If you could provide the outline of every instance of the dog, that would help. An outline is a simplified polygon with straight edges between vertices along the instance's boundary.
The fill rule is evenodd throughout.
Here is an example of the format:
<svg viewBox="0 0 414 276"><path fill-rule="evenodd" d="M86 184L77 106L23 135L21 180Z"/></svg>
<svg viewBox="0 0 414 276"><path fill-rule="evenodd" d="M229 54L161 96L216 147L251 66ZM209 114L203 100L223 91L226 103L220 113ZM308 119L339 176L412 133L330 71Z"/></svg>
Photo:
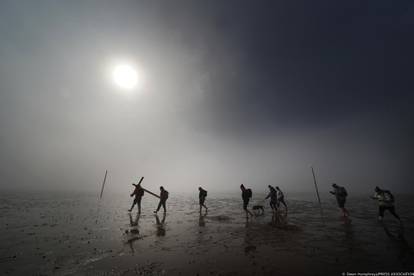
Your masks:
<svg viewBox="0 0 414 276"><path fill-rule="evenodd" d="M264 209L263 205L255 205L252 207L253 211L256 211L257 213L257 215L263 215L264 213Z"/></svg>

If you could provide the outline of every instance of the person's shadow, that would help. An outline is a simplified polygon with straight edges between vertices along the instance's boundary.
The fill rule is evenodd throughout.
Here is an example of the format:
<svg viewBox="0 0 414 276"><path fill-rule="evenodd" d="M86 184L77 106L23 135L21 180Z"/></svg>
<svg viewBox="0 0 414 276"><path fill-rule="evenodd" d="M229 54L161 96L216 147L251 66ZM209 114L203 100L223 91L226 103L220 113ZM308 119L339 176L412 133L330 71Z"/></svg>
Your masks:
<svg viewBox="0 0 414 276"><path fill-rule="evenodd" d="M165 236L166 232L165 225L166 213L163 213L162 220L160 221L158 214L155 214L156 222L156 234L158 237Z"/></svg>

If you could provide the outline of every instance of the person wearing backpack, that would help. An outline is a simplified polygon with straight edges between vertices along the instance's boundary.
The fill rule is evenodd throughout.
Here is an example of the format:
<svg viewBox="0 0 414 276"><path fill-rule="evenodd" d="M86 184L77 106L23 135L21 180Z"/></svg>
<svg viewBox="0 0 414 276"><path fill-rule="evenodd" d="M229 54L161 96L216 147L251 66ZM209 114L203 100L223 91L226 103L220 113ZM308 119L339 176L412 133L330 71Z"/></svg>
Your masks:
<svg viewBox="0 0 414 276"><path fill-rule="evenodd" d="M135 188L132 194L130 195L131 197L135 195L135 198L131 207L128 211L131 212L135 205L136 203L138 207L138 212L140 215L141 211L141 200L144 194L144 190L141 186L141 184L133 184L135 183L131 184L136 187Z"/></svg>
<svg viewBox="0 0 414 276"><path fill-rule="evenodd" d="M279 208L280 203L284 205L285 207L286 213L288 209L288 208L286 203L284 199L284 194L277 185L276 187L277 195L277 207Z"/></svg>
<svg viewBox="0 0 414 276"><path fill-rule="evenodd" d="M340 186L335 183L333 183L332 186L334 190L329 192L334 195L335 195L339 208L342 210L343 216L343 217L347 217L349 216L349 212L348 211L345 207L346 199L347 195L348 195L346 190L344 187Z"/></svg>
<svg viewBox="0 0 414 276"><path fill-rule="evenodd" d="M269 194L267 195L265 199L271 198L270 199L270 206L272 210L273 211L277 211L278 206L277 195L277 190L270 185L268 185L269 190Z"/></svg>
<svg viewBox="0 0 414 276"><path fill-rule="evenodd" d="M396 218L401 222L401 221L400 217L396 214L395 209L394 203L395 201L394 197L391 193L390 191L381 189L377 186L375 189L375 194L371 198L376 200L378 201L379 209L379 215L378 220L382 222L384 215L385 211L387 210Z"/></svg>
<svg viewBox="0 0 414 276"><path fill-rule="evenodd" d="M242 184L241 183L240 188L242 192L243 208L244 209L246 213L246 216L247 218L249 213L252 217L253 215L254 214L247 209L250 199L252 196L252 190L250 189L246 189L244 185Z"/></svg>
<svg viewBox="0 0 414 276"><path fill-rule="evenodd" d="M169 195L168 191L165 190L163 186L161 186L160 189L160 197L159 195L160 201L156 211L153 212L156 213L157 213L161 207L162 206L164 210L164 213L166 213L166 200L167 200Z"/></svg>
<svg viewBox="0 0 414 276"><path fill-rule="evenodd" d="M205 200L207 196L207 191L205 190L201 187L197 188L199 189L199 199L200 212L201 214L202 208L203 206L206 210L207 212L208 209L205 204Z"/></svg>

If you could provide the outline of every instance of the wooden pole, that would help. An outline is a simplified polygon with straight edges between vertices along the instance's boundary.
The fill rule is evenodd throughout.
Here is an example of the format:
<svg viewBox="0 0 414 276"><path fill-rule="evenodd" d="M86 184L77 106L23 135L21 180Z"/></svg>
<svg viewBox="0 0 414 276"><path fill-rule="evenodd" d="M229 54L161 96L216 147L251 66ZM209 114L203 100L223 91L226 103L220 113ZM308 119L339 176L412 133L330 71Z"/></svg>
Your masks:
<svg viewBox="0 0 414 276"><path fill-rule="evenodd" d="M158 198L160 198L160 196L142 187L143 190L148 193ZM145 177L141 177L141 178L137 185L140 185L142 182L144 178Z"/></svg>
<svg viewBox="0 0 414 276"><path fill-rule="evenodd" d="M98 221L100 208L101 201L101 197L102 199L105 184L106 182L108 169L107 171L106 169L104 177L102 184L99 200L98 198L98 201L96 220L95 222L97 225Z"/></svg>
<svg viewBox="0 0 414 276"><path fill-rule="evenodd" d="M138 184L136 185L140 185L142 182L144 178L145 177L141 177L141 178Z"/></svg>
<svg viewBox="0 0 414 276"><path fill-rule="evenodd" d="M324 217L323 210L321 202L319 193L317 183L315 174L313 166L311 166L312 173L315 187L316 192L319 204L321 216L323 222L324 224Z"/></svg>
<svg viewBox="0 0 414 276"><path fill-rule="evenodd" d="M106 180L107 176L107 172L108 172L106 169L104 179L102 185L100 196L100 200L102 197L103 193Z"/></svg>
<svg viewBox="0 0 414 276"><path fill-rule="evenodd" d="M158 198L160 198L160 196L144 188L143 189L143 190L152 195Z"/></svg>

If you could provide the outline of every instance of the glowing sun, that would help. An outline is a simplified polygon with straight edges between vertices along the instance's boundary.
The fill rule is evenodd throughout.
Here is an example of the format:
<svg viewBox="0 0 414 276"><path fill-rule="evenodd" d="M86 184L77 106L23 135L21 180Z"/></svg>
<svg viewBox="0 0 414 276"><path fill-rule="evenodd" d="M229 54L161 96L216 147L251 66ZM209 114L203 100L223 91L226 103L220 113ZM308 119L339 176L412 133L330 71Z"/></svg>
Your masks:
<svg viewBox="0 0 414 276"><path fill-rule="evenodd" d="M126 63L121 63L123 64L118 64L113 67L112 74L112 79L115 85L120 88L124 90L132 90L140 87L141 85L141 77L135 67L131 65Z"/></svg>

